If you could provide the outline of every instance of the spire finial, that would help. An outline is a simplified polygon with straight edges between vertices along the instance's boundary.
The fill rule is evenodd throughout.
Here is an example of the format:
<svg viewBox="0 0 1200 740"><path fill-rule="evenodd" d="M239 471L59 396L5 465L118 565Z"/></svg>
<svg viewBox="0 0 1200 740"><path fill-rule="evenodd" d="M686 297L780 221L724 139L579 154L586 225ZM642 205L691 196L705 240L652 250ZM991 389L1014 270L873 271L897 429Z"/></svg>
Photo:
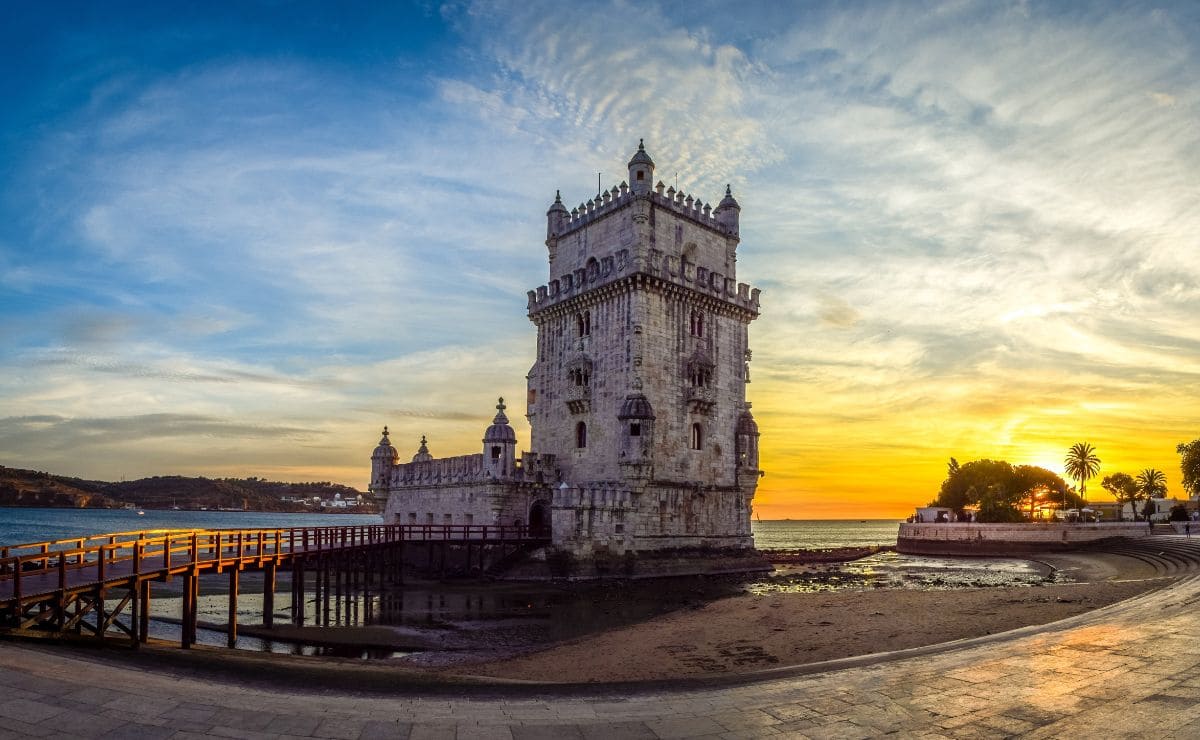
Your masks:
<svg viewBox="0 0 1200 740"><path fill-rule="evenodd" d="M503 397L499 397L498 402L496 406L497 410L502 413L506 408Z"/></svg>
<svg viewBox="0 0 1200 740"><path fill-rule="evenodd" d="M640 138L639 139L639 151L644 151L644 139Z"/></svg>
<svg viewBox="0 0 1200 740"><path fill-rule="evenodd" d="M731 188L729 184L727 184L726 191L725 195L728 197L731 196Z"/></svg>
<svg viewBox="0 0 1200 740"><path fill-rule="evenodd" d="M385 438L389 435L388 427L385 425L382 433Z"/></svg>
<svg viewBox="0 0 1200 740"><path fill-rule="evenodd" d="M560 190L556 190L556 194L555 203L561 203L561 194Z"/></svg>

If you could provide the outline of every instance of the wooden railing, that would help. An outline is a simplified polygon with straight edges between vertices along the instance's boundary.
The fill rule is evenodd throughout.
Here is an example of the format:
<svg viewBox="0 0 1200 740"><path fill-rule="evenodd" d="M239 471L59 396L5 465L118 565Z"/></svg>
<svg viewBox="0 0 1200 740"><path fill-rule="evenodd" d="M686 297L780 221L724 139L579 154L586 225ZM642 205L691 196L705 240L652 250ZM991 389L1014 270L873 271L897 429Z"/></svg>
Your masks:
<svg viewBox="0 0 1200 740"><path fill-rule="evenodd" d="M263 559L286 560L295 556L398 542L429 541L504 541L549 539L532 536L527 526L396 524L329 527L225 530L143 530L0 547L0 582L13 582L8 598L22 598L22 582L37 578L43 588L51 586L43 577L57 572L59 589L82 583L103 583L110 577L128 578L198 567L220 567L252 561L261 566Z"/></svg>

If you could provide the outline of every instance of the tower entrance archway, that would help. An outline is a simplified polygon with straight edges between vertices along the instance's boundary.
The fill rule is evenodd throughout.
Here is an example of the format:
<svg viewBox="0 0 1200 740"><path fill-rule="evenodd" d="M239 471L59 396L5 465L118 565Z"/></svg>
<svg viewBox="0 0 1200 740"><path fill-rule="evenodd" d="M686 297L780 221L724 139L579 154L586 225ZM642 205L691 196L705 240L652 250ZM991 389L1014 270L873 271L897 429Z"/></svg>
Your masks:
<svg viewBox="0 0 1200 740"><path fill-rule="evenodd" d="M539 500L532 503L529 513L529 532L531 537L550 537L551 533L550 518L550 508L546 501Z"/></svg>

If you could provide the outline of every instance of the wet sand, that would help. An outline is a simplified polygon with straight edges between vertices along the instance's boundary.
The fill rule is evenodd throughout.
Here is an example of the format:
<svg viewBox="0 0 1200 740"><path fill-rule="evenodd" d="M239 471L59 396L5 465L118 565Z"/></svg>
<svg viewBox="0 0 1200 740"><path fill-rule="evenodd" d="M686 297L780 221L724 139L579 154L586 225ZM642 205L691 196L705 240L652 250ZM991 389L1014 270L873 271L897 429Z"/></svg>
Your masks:
<svg viewBox="0 0 1200 740"><path fill-rule="evenodd" d="M520 679L574 682L631 681L745 672L896 650L997 633L1022 626L1044 624L1119 601L1167 584L1167 579L1023 587L944 590L886 590L746 595L723 599L692 610L677 612L642 623L563 643L532 654L488 662L442 667L441 673Z"/></svg>

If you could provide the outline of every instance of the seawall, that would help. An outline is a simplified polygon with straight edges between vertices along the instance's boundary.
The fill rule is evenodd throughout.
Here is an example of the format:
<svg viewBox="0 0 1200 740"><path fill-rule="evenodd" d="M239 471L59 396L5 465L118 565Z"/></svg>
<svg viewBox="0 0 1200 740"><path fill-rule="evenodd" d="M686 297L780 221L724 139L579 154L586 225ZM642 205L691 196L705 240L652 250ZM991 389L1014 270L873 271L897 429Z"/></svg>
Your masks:
<svg viewBox="0 0 1200 740"><path fill-rule="evenodd" d="M901 553L914 554L998 556L1067 551L1109 539L1136 539L1150 536L1149 528L1145 522L1115 522L1111 523L1031 523L1009 524L975 523L900 523L896 549Z"/></svg>

